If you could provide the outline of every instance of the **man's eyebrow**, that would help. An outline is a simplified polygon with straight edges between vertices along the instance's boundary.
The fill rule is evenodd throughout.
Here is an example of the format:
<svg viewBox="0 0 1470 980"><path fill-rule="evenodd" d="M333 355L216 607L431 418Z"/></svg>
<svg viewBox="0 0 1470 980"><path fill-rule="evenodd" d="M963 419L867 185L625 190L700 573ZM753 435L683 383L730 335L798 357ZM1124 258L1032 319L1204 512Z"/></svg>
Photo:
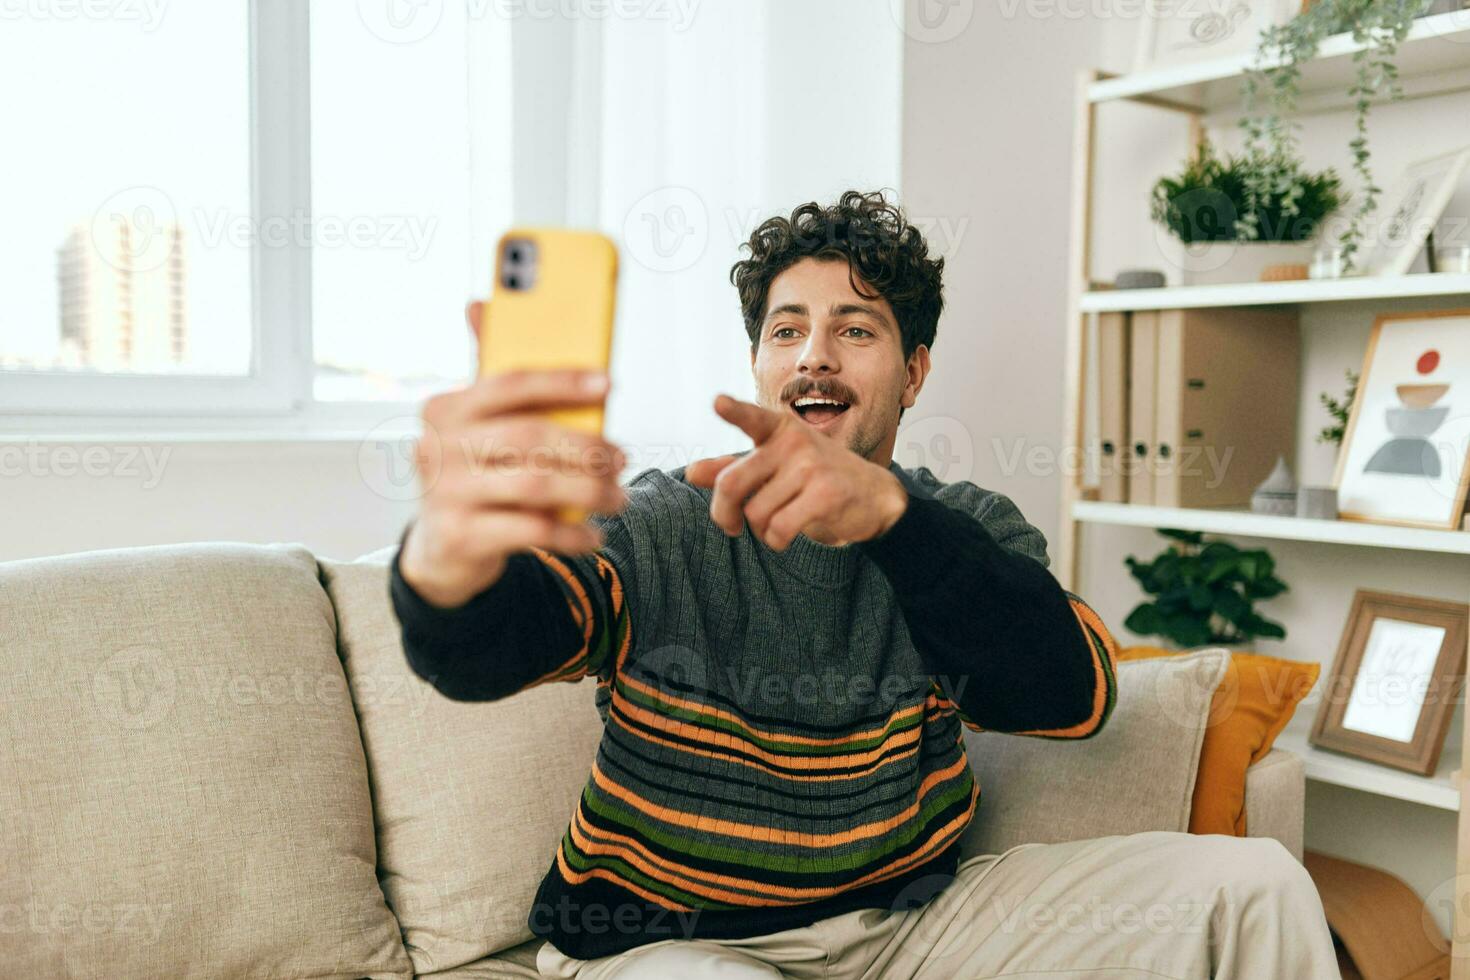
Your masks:
<svg viewBox="0 0 1470 980"><path fill-rule="evenodd" d="M894 326L890 319L878 307L868 304L852 303L832 304L828 313L834 318L849 315L865 315L869 316L883 325L890 327Z"/></svg>
<svg viewBox="0 0 1470 980"><path fill-rule="evenodd" d="M794 303L787 303L769 310L765 318L767 321L781 315L792 315L805 317L809 315L809 310L804 304Z"/></svg>

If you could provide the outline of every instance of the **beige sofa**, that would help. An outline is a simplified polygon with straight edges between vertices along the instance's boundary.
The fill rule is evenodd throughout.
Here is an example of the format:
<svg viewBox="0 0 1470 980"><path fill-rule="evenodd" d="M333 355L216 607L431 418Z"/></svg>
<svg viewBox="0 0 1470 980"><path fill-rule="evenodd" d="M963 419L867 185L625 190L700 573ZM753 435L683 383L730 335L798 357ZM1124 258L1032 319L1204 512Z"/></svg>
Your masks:
<svg viewBox="0 0 1470 980"><path fill-rule="evenodd" d="M388 548L351 563L319 559L299 545L257 546L221 543L122 550L0 564L0 655L4 669L0 739L0 960L7 975L34 977L508 977L533 977L536 948L525 920L596 752L600 727L590 684L548 684L491 705L449 702L406 669L387 595ZM1121 667L1119 706L1104 733L1077 743L966 733L985 796L965 841L967 851L1000 849L1014 842L1184 828L1210 693L1223 668L1223 654L1209 653ZM1299 760L1278 750L1250 772L1247 793L1251 834L1275 837L1300 859L1304 775Z"/></svg>

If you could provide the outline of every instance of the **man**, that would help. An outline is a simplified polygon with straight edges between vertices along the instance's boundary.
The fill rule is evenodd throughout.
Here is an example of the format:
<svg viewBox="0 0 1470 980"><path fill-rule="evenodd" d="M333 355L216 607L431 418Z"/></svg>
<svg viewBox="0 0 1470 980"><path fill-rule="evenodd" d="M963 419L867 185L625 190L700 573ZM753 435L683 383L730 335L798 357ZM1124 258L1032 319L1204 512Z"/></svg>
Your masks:
<svg viewBox="0 0 1470 980"><path fill-rule="evenodd" d="M720 395L714 410L751 437L753 450L666 473L650 469L620 488L616 447L548 423L538 410L602 403L608 379L555 372L502 375L430 401L423 416L441 446L481 447L421 461L437 473L395 560L391 589L411 667L450 699L500 699L542 683L594 677L605 733L588 783L529 914L543 975L598 980L639 977L972 977L996 975L1335 977L1330 936L1311 880L1278 842L1154 833L1017 849L958 862L957 842L980 801L959 726L1061 740L1090 738L1103 728L1115 703L1116 645L1097 615L1049 574L1045 539L1004 495L892 462L898 423L925 383L940 312L942 259L930 259L924 239L882 195L850 192L829 208L811 204L759 226L732 272L749 334L758 405ZM1163 904L1175 914L1167 930L1036 929L1001 920L1025 901L1054 907L1091 900ZM586 525L558 521L562 506L600 512ZM1192 931L1177 907L1195 909Z"/></svg>

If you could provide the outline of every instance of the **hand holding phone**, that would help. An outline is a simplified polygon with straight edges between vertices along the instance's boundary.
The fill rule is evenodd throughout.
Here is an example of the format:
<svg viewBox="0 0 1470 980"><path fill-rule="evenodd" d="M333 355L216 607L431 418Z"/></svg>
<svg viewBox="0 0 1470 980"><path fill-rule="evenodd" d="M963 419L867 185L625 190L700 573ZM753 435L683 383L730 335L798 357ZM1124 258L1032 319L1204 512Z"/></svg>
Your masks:
<svg viewBox="0 0 1470 980"><path fill-rule="evenodd" d="M621 452L600 435L608 387L616 253L602 236L562 231L509 232L502 241L497 266L497 287L489 305L472 304L468 314L480 343L480 376L472 386L433 397L423 407L424 434L415 459L423 492L421 512L405 540L400 565L405 580L429 602L446 608L461 605L497 581L510 554L533 547L566 553L586 553L602 546L600 534L585 519L592 512L617 513L628 501L618 477L625 461Z"/></svg>

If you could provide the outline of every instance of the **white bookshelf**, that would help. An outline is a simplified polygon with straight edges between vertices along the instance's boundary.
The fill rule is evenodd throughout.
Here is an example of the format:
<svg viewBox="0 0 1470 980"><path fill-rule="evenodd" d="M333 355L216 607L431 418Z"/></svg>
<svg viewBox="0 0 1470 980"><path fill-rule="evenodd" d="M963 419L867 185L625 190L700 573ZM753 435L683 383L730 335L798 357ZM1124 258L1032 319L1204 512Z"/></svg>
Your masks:
<svg viewBox="0 0 1470 980"><path fill-rule="evenodd" d="M1308 726L1294 719L1275 741L1275 747L1289 751L1303 759L1308 779L1448 811L1460 811L1460 786L1454 775L1461 766L1461 746L1448 739L1435 773L1430 776L1420 776L1315 747L1307 739Z"/></svg>
<svg viewBox="0 0 1470 980"><path fill-rule="evenodd" d="M1164 103L1205 113L1234 108L1241 103L1241 79L1255 58L1251 54L1133 73L1121 76L1106 76L1101 73L1087 85L1086 98L1090 105L1125 99L1151 103ZM1401 47L1397 60L1402 81L1415 95L1460 90L1470 85L1470 11L1456 11L1423 18L1416 24ZM1352 56L1362 47L1346 34L1324 40L1314 61L1303 66L1300 87L1305 103L1315 92L1331 96L1346 92L1354 75Z"/></svg>
<svg viewBox="0 0 1470 980"><path fill-rule="evenodd" d="M1470 555L1470 532L1398 526L1364 521L1330 520L1257 514L1244 509L1224 508L1176 508L1082 500L1075 501L1071 511L1074 521L1151 528L1171 528L1227 535L1442 553Z"/></svg>
<svg viewBox="0 0 1470 980"><path fill-rule="evenodd" d="M1064 447L1083 458L1087 321L1095 313L1145 310L1285 306L1444 298L1446 305L1470 305L1470 274L1434 274L1124 290L1092 290L1093 173L1099 105L1118 100L1130 100L1189 117L1191 147L1209 125L1235 125L1248 58L1236 57L1116 76L1093 70L1082 74L1077 91L1070 239ZM1078 588L1082 526L1089 524L1194 530L1208 533L1363 548L1470 556L1470 532L1405 527L1346 520L1331 521L1261 515L1241 509L1183 509L1100 502L1084 498L1081 471L1064 480L1056 573L1066 588ZM1314 747L1307 740L1311 719L1300 714L1275 743L1303 759L1309 780L1458 814L1455 878L1453 980L1470 980L1470 807L1457 774L1462 759L1470 758L1469 726L1459 725L1446 742L1436 774L1426 778ZM1398 64L1408 98L1470 89L1470 10L1421 18L1399 51ZM1344 107L1358 45L1349 36L1327 39L1315 61L1302 67L1300 106L1307 112Z"/></svg>
<svg viewBox="0 0 1470 980"><path fill-rule="evenodd" d="M1293 305L1435 297L1470 296L1470 275L1441 273L1382 277L1357 277L1329 280L1309 280L1197 286L1182 286L1147 289L1089 291L1081 296L1080 307L1082 313L1272 305Z"/></svg>

